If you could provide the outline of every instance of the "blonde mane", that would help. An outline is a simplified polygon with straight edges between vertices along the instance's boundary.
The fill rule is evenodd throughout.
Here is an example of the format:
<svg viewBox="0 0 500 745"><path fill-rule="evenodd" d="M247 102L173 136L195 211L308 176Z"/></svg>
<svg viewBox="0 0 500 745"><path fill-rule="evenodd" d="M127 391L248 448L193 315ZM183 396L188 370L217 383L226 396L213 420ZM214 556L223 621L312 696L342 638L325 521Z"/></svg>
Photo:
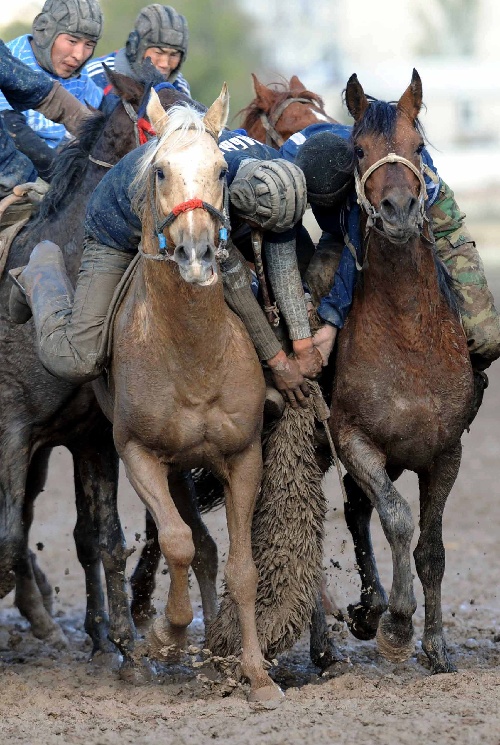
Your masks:
<svg viewBox="0 0 500 745"><path fill-rule="evenodd" d="M148 173L153 166L159 155L173 152L191 145L199 139L206 131L203 119L203 114L187 104L177 104L164 113L168 120L167 126L161 136L150 141L146 147L144 154L138 162L137 171L130 187L134 193L133 204L137 211L143 202L148 182Z"/></svg>

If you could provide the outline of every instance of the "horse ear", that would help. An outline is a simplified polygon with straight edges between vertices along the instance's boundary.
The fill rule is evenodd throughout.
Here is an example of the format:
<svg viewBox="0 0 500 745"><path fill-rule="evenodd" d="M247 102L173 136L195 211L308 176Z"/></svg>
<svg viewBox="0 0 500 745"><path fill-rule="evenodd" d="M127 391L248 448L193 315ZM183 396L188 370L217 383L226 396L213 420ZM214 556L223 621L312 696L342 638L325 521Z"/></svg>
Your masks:
<svg viewBox="0 0 500 745"><path fill-rule="evenodd" d="M258 80L255 74L251 73L253 79L254 89L256 97L256 102L261 109L268 111L274 101L274 96L272 91Z"/></svg>
<svg viewBox="0 0 500 745"><path fill-rule="evenodd" d="M301 92L306 90L306 87L295 74L290 78L289 87L292 92Z"/></svg>
<svg viewBox="0 0 500 745"><path fill-rule="evenodd" d="M227 85L224 81L221 92L219 96L208 110L203 119L206 128L212 132L218 138L227 121L229 113L229 95Z"/></svg>
<svg viewBox="0 0 500 745"><path fill-rule="evenodd" d="M161 103L157 93L154 89L151 89L146 111L148 117L154 130L155 130L159 137L164 131L168 121L168 115Z"/></svg>
<svg viewBox="0 0 500 745"><path fill-rule="evenodd" d="M413 121L417 118L422 105L422 86L421 79L416 69L414 67L412 75L411 83L401 97L397 105L397 109L404 111Z"/></svg>
<svg viewBox="0 0 500 745"><path fill-rule="evenodd" d="M363 116L369 104L363 89L358 80L356 74L352 74L347 83L345 98L347 107L349 112L357 123Z"/></svg>
<svg viewBox="0 0 500 745"><path fill-rule="evenodd" d="M115 93L124 101L139 105L144 94L144 86L130 77L119 73L110 68L104 62L103 65L106 77L113 88Z"/></svg>

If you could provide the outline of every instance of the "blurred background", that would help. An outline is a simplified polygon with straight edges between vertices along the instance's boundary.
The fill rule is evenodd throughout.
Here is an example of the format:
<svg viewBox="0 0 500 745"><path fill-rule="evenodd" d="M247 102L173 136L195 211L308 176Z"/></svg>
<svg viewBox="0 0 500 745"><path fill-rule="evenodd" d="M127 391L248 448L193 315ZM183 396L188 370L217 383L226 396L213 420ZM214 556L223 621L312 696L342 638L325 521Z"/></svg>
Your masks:
<svg viewBox="0 0 500 745"><path fill-rule="evenodd" d="M495 0L387 0L357 0L286 0L178 0L173 6L187 17L190 33L190 50L183 70L195 98L209 105L219 93L223 81L227 80L231 96L231 125L239 126L238 112L254 98L250 73L255 72L261 81L269 84L297 74L307 88L323 96L329 114L347 124L350 120L342 104L342 91L349 76L355 71L366 92L383 99L397 99L408 85L413 66L419 71L423 82L425 109L421 117L430 143L432 156L443 178L452 186L485 258L495 260L500 220L500 4ZM137 14L148 0L101 0L105 20L104 33L95 53L99 56L123 46ZM43 5L43 0L18 0L11 8L2 0L0 36L6 41L29 31L33 18Z"/></svg>

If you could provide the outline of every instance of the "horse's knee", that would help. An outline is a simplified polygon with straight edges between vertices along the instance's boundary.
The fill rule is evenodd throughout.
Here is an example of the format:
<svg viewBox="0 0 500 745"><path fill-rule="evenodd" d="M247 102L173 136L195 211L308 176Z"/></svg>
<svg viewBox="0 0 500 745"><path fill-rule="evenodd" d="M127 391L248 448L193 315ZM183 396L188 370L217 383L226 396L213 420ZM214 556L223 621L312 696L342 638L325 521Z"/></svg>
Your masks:
<svg viewBox="0 0 500 745"><path fill-rule="evenodd" d="M189 567L193 561L195 554L195 549L191 529L186 525L181 526L177 526L173 529L160 529L158 533L158 539L161 550L169 566Z"/></svg>

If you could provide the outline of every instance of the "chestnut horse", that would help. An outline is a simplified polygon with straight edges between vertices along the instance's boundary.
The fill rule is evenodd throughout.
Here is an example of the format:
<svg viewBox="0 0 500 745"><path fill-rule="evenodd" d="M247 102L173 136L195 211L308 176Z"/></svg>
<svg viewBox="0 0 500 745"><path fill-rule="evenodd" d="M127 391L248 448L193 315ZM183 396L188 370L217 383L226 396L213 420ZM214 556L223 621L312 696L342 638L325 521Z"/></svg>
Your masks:
<svg viewBox="0 0 500 745"><path fill-rule="evenodd" d="M274 88L260 83L256 76L252 74L255 94L255 98L246 108L239 112L243 117L241 126L246 130L248 135L265 144L278 148L293 134L312 124L323 122L336 122L326 114L322 98L317 94L307 90L297 76L292 76L288 84L275 84Z"/></svg>
<svg viewBox="0 0 500 745"><path fill-rule="evenodd" d="M265 670L257 635L255 615L257 572L252 558L251 527L254 506L262 475L261 435L265 387L260 363L242 322L226 307L216 259L224 237L220 226L227 224L225 174L228 167L216 142L228 116L228 96L225 84L219 97L202 118L192 107L174 107L167 113L153 90L146 110L158 137L143 156L136 177L143 229L139 259L114 322L112 353L107 390L102 381L96 385L101 406L113 423L114 440L129 479L155 520L161 550L168 564L171 582L164 616L154 623L152 637L166 647L182 648L186 642L186 630L193 617L187 575L195 553L191 530L181 517L169 491L167 475L180 469L204 466L213 470L224 485L230 547L225 572L227 587L237 607L242 640L241 672L251 683L250 700L279 700L283 695Z"/></svg>
<svg viewBox="0 0 500 745"><path fill-rule="evenodd" d="M468 422L473 392L473 378L466 341L449 278L437 258L425 218L424 203L426 193L420 154L424 144L417 118L423 101L420 76L414 69L411 83L396 105L368 99L354 74L346 87L346 104L355 121L352 133L358 201L362 207L363 263L347 322L339 334L330 428L340 457L348 473L345 480L347 499L345 514L353 538L362 584L360 602L350 608L350 630L360 639L377 637L379 649L391 661L405 660L414 649L412 617L416 608L410 558L410 544L414 529L411 509L393 483L405 469L418 474L420 497L420 536L413 556L425 596L425 626L422 644L434 673L455 670L448 657L442 628L441 585L446 560L442 537L442 517L447 497L457 477L461 459L461 436ZM380 582L371 545L368 521L375 506L393 556L393 582L389 601Z"/></svg>

